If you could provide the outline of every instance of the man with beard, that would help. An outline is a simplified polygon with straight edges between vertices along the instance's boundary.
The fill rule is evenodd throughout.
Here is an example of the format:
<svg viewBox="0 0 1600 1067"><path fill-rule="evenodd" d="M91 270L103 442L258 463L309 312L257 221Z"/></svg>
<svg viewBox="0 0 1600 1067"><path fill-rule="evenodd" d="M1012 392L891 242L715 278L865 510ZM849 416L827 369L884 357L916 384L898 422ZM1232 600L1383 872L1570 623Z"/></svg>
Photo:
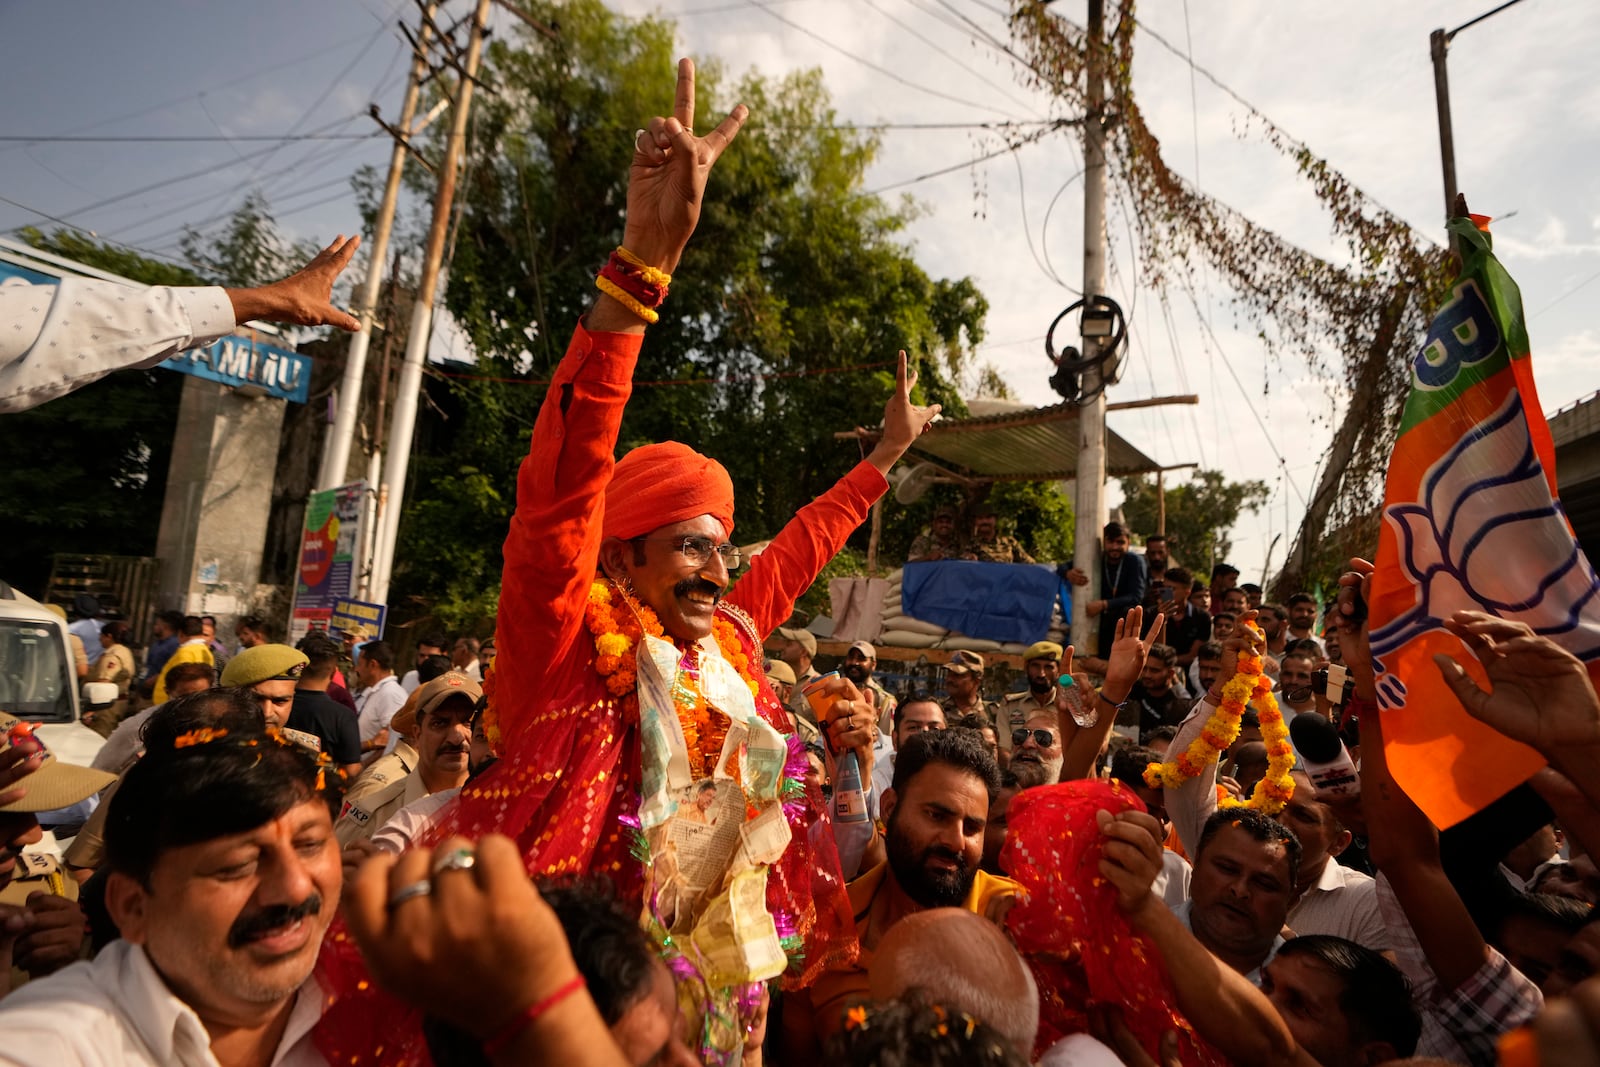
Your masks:
<svg viewBox="0 0 1600 1067"><path fill-rule="evenodd" d="M1130 553L1128 532L1119 522L1109 522L1103 529L1103 546L1099 592L1101 598L1089 600L1086 609L1088 616L1099 620L1097 657L1102 660L1109 658L1116 624L1144 599L1148 583L1144 557ZM1068 570L1067 577L1076 586L1087 587L1090 581L1087 573L1074 566Z"/></svg>
<svg viewBox="0 0 1600 1067"><path fill-rule="evenodd" d="M1023 726L1011 731L1011 753L1009 767L1015 775L1025 775L1033 768L1037 769L1041 784L1054 784L1060 781L1064 759L1057 712L1053 709L1041 709L1030 713Z"/></svg>
<svg viewBox="0 0 1600 1067"><path fill-rule="evenodd" d="M1176 684L1176 650L1170 645L1156 644L1151 647L1138 681L1129 695L1127 705L1119 715L1118 733L1137 729L1137 739L1141 740L1154 728L1165 725L1176 725L1182 721L1192 705L1186 692Z"/></svg>
<svg viewBox="0 0 1600 1067"><path fill-rule="evenodd" d="M339 800L339 781L306 751L248 724L254 712L229 717L228 728L194 730L177 736L146 737L146 755L129 770L112 802L106 835L109 869L103 902L120 935L89 962L79 962L0 1001L5 1062L33 1067L112 1063L131 1065L302 1064L323 1062L310 1037L328 999L311 975L325 931L338 907L342 879L332 817Z"/></svg>
<svg viewBox="0 0 1600 1067"><path fill-rule="evenodd" d="M1288 653L1280 661L1278 678L1279 702L1286 724L1292 721L1298 714L1316 711L1316 701L1313 689L1313 674L1315 667L1315 660L1309 652L1295 650Z"/></svg>
<svg viewBox="0 0 1600 1067"><path fill-rule="evenodd" d="M1153 624L1155 613L1163 608L1161 594L1164 577L1169 564L1168 546L1166 536L1159 534L1154 534L1146 538L1144 556L1147 572L1147 586L1144 598L1141 603L1144 608L1147 625Z"/></svg>
<svg viewBox="0 0 1600 1067"><path fill-rule="evenodd" d="M341 848L369 838L405 806L441 791L459 789L467 779L472 715L483 694L480 685L464 672L451 671L418 689L413 713L417 724L417 766L410 774L356 800L346 800L335 828ZM397 728L403 732L410 724L402 720Z"/></svg>
<svg viewBox="0 0 1600 1067"><path fill-rule="evenodd" d="M998 739L1003 750L1011 750L1011 732L1024 726L1028 718L1037 710L1055 711L1057 699L1060 662L1063 652L1061 645L1048 641L1039 641L1030 646L1023 655L1024 667L1028 688L1023 692L1006 694L1001 701L1001 715L995 726Z"/></svg>
<svg viewBox="0 0 1600 1067"><path fill-rule="evenodd" d="M882 733L887 734L892 730L895 717L896 698L873 677L876 664L876 650L870 641L856 640L847 651L839 673L855 684L877 709L879 728Z"/></svg>
<svg viewBox="0 0 1600 1067"><path fill-rule="evenodd" d="M1284 653L1289 639L1288 632L1288 609L1281 604L1273 603L1264 605L1257 612L1257 623L1261 628L1266 639L1266 654L1274 658L1281 657Z"/></svg>
<svg viewBox="0 0 1600 1067"><path fill-rule="evenodd" d="M1309 593L1297 592L1287 600L1288 622L1288 640L1293 641L1313 641L1317 646L1319 656L1323 653L1323 645L1315 633L1317 614L1317 605L1315 600Z"/></svg>
<svg viewBox="0 0 1600 1067"><path fill-rule="evenodd" d="M845 1010L869 998L868 969L880 940L901 919L929 908L960 907L998 922L1017 885L980 869L990 798L999 790L999 769L974 733L964 730L924 731L910 738L899 753L893 783L880 800L886 826L887 860L858 877L848 888L861 953L853 963L832 965L808 988L785 998L782 1010L783 1039L791 1063L818 1062L818 1048L843 1027Z"/></svg>

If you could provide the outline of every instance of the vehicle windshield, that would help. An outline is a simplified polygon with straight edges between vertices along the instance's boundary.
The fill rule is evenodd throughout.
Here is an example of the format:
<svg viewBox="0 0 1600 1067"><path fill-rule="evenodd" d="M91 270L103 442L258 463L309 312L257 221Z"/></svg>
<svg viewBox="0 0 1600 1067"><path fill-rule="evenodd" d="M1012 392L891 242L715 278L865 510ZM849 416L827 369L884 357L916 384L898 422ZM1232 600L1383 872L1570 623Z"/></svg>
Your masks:
<svg viewBox="0 0 1600 1067"><path fill-rule="evenodd" d="M65 643L61 630L55 623L0 619L0 710L25 720L49 722L72 722L73 715L67 665L64 655Z"/></svg>

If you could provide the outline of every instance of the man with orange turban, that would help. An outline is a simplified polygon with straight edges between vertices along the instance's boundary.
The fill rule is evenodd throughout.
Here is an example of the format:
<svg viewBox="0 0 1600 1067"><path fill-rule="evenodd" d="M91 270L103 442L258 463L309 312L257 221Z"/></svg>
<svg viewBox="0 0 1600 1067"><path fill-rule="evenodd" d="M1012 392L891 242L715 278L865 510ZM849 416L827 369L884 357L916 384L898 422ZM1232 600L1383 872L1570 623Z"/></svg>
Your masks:
<svg viewBox="0 0 1600 1067"><path fill-rule="evenodd" d="M792 723L764 675L762 645L888 487L884 476L939 411L913 404L904 352L879 442L869 456L788 523L734 586L734 486L722 465L675 441L637 447L618 462L613 457L646 322L655 320L636 286L619 297L602 271L599 298L577 329L548 390L518 482L518 501L505 547L495 667L485 682L487 731L501 758L493 770L466 785L433 835L503 833L517 839L531 874L605 873L669 948L682 1003L700 1027L691 1035L706 1063L737 1062L767 981L781 975L798 984L855 949L852 918L819 793L805 794L805 750L789 735ZM693 135L694 65L680 63L674 116L654 119L636 138L623 243L607 270L623 260L663 293L698 218L707 175L748 115L743 105L703 138ZM834 751L857 750L869 781L874 711L849 682L839 679L827 724ZM699 820L679 817L714 787L715 798Z"/></svg>

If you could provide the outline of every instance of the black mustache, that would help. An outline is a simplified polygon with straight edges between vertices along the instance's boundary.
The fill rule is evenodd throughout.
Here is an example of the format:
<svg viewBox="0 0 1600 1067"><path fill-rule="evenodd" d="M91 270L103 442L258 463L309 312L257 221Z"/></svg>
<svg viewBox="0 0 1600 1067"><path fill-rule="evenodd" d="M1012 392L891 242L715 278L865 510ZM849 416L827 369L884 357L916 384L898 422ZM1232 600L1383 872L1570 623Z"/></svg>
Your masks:
<svg viewBox="0 0 1600 1067"><path fill-rule="evenodd" d="M451 753L467 753L469 749L467 745L453 744L444 744L437 750L439 755L443 755Z"/></svg>
<svg viewBox="0 0 1600 1067"><path fill-rule="evenodd" d="M934 846L925 851L923 855L923 862L925 866L927 861L935 857L946 859L957 865L958 869L963 872L968 868L967 859L964 855L944 846Z"/></svg>
<svg viewBox="0 0 1600 1067"><path fill-rule="evenodd" d="M719 601L722 594L722 588L706 579L696 576L679 582L674 588L675 596L682 597L692 593L701 593Z"/></svg>
<svg viewBox="0 0 1600 1067"><path fill-rule="evenodd" d="M320 894L314 893L298 905L274 905L237 919L228 935L228 945L233 948L239 948L263 934L305 918L320 914L323 904Z"/></svg>

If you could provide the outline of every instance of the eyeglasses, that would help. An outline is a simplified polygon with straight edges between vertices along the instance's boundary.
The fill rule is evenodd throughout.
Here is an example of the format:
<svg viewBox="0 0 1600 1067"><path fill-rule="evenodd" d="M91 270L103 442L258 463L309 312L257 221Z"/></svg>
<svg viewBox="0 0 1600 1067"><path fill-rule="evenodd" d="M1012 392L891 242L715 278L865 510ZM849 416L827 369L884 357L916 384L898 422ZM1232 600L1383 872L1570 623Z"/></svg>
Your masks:
<svg viewBox="0 0 1600 1067"><path fill-rule="evenodd" d="M637 541L656 541L673 545L675 549L692 567L702 567L708 562L713 552L721 556L725 566L731 570L741 566L742 552L740 548L730 543L715 544L709 537L690 535L685 536L658 537L642 536L630 540Z"/></svg>
<svg viewBox="0 0 1600 1067"><path fill-rule="evenodd" d="M1024 729L1015 729L1012 733L1012 745L1019 748L1025 744L1031 736L1037 745L1042 748L1049 748L1055 746L1055 734L1050 730L1041 728L1032 730Z"/></svg>

